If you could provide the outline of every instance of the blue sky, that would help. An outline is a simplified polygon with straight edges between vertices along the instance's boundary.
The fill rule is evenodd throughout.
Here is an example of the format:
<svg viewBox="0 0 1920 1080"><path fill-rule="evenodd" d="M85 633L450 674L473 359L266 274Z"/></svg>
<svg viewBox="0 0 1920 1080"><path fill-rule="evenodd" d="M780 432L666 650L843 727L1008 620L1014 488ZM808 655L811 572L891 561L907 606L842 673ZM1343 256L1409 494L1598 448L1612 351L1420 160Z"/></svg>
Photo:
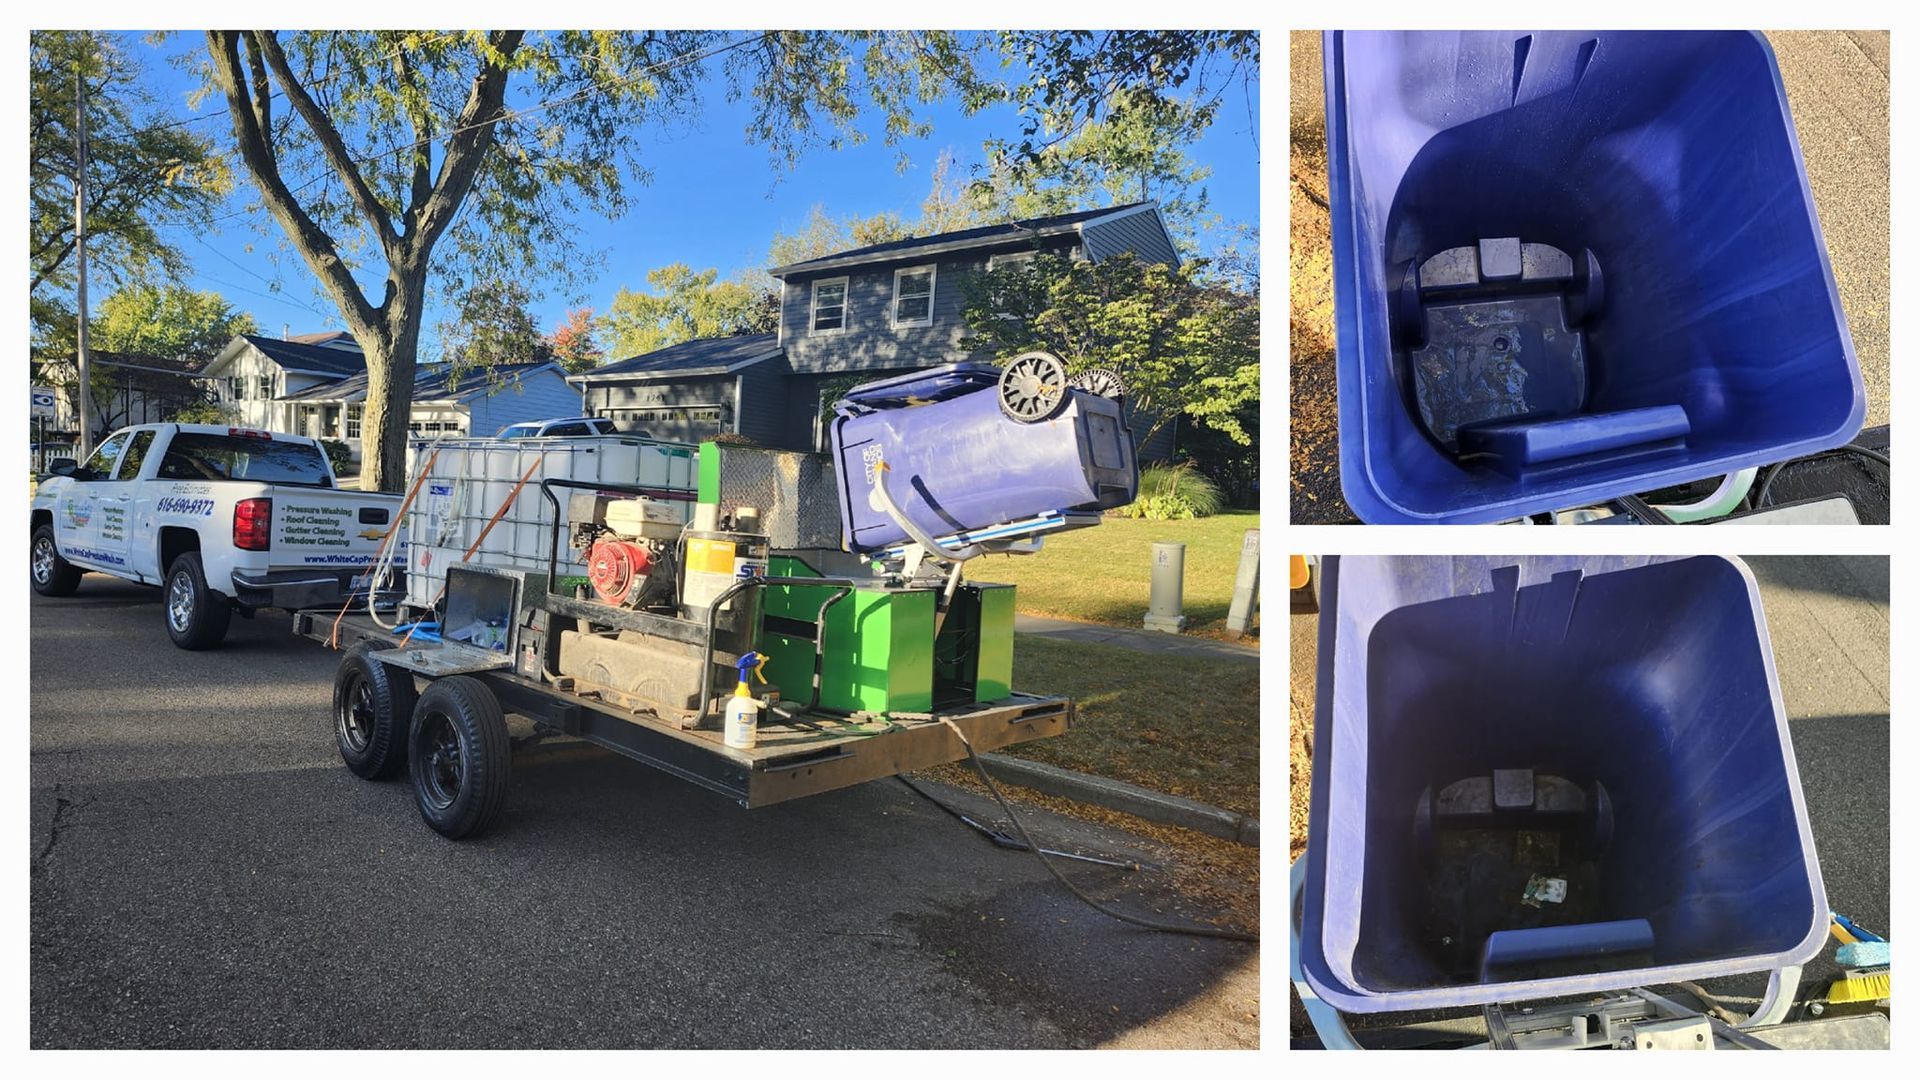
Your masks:
<svg viewBox="0 0 1920 1080"><path fill-rule="evenodd" d="M968 165L979 161L982 141L991 136L1016 137L1019 128L1012 108L996 108L968 118L952 105L930 107L933 136L890 148L876 136L863 145L838 151L811 150L792 171L773 166L764 147L745 140L746 109L727 103L718 85L703 93L704 114L679 127L650 134L642 150L642 164L653 173L651 184L629 186L630 211L617 220L582 214L578 225L594 240L586 246L605 254L604 271L587 291L586 302L602 313L619 286L642 288L647 270L674 262L719 269L722 277L762 264L772 235L800 227L816 203L837 217L893 210L911 217L928 191L932 166L940 150L950 148ZM278 227L261 214L222 222L213 234L176 230L175 236L195 269L188 282L198 289L220 291L237 308L253 313L264 333L308 332L342 326L297 255L284 249ZM1187 152L1214 172L1206 185L1217 213L1228 223L1258 224L1258 87L1248 103L1233 93L1209 133ZM128 51L141 59L157 92L179 118L195 115L186 102L195 80L166 61L167 56L205 47L201 35L182 32L157 49L138 34L126 35ZM534 309L547 330L563 316L568 299L552 288ZM226 145L228 129L223 115L193 125ZM430 310L421 359L437 358L432 326L440 315ZM242 177L228 209L237 211L253 198L251 184ZM904 174L896 167L898 149L904 149L913 164ZM220 108L218 98L208 98L199 113Z"/></svg>

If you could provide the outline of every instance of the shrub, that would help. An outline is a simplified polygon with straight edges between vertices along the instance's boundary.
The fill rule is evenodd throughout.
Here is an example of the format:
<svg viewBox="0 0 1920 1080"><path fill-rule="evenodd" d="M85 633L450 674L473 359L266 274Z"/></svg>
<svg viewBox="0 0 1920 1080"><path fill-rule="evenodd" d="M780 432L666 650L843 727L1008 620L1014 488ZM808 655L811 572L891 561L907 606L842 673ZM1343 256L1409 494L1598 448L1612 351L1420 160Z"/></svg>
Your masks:
<svg viewBox="0 0 1920 1080"><path fill-rule="evenodd" d="M350 446L344 441L339 439L323 438L319 442L329 461L330 466L336 475L342 475L353 471L353 460Z"/></svg>
<svg viewBox="0 0 1920 1080"><path fill-rule="evenodd" d="M1210 517L1224 509L1225 500L1220 488L1211 480L1194 469L1191 463L1184 462L1174 465L1154 465L1142 470L1137 500L1118 511L1122 516L1159 521Z"/></svg>
<svg viewBox="0 0 1920 1080"><path fill-rule="evenodd" d="M200 402L180 409L172 416L172 422L183 424L232 424L237 416L236 411L229 407L224 407L211 402Z"/></svg>

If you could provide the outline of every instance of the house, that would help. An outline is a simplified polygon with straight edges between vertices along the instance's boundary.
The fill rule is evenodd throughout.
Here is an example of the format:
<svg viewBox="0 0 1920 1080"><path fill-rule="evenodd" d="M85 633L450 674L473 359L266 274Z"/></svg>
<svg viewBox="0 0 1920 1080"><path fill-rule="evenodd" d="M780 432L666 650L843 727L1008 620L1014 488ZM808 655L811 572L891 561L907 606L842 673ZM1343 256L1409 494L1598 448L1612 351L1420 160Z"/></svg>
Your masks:
<svg viewBox="0 0 1920 1080"><path fill-rule="evenodd" d="M117 428L142 423L164 422L183 409L209 402L208 390L196 379L197 360L94 350L88 358L94 382L92 434L95 442ZM55 415L47 422L47 441L50 447L70 447L77 444L77 367L74 359L55 359L41 363L35 379L56 390Z"/></svg>
<svg viewBox="0 0 1920 1080"><path fill-rule="evenodd" d="M624 431L642 431L654 438L693 441L732 431L767 447L814 450L825 446L825 425L834 400L856 383L974 358L960 343L964 334L962 276L1045 251L1096 261L1127 251L1151 261L1178 263L1175 246L1155 203L1141 202L867 246L769 270L781 283L778 333L693 340L575 375L587 413L612 419ZM1171 450L1171 424L1141 451L1148 460Z"/></svg>
<svg viewBox="0 0 1920 1080"><path fill-rule="evenodd" d="M277 339L256 335L238 335L199 375L212 388L214 403L229 409L244 426L346 441L358 461L368 377L364 355L349 333L334 332ZM580 414L581 397L555 362L531 362L470 369L456 376L446 365L421 365L416 373L409 427L416 434L491 435L511 423Z"/></svg>

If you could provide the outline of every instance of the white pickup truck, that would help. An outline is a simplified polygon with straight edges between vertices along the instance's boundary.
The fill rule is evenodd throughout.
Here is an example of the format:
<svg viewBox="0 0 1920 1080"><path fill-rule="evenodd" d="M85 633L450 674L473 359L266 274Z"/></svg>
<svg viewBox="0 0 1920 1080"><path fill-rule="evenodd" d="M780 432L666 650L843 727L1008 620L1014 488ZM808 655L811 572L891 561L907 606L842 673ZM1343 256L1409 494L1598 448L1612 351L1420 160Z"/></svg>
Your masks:
<svg viewBox="0 0 1920 1080"><path fill-rule="evenodd" d="M173 643L184 649L208 649L222 642L234 610L248 617L257 609L340 605L356 592L364 594L373 562L402 502L399 495L340 489L322 447L311 438L222 426L161 424L123 428L106 438L84 464L40 483L31 510L30 581L36 592L54 597L72 594L87 570L165 588L165 623ZM397 539L390 557L396 564L404 559L404 538Z"/></svg>

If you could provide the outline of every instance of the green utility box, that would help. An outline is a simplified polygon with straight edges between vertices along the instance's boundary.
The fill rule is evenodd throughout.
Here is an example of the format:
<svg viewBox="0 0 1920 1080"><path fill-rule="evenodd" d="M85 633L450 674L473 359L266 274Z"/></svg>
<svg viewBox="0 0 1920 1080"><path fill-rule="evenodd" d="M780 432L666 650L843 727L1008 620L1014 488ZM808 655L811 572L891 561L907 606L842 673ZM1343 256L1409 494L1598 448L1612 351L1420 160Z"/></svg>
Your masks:
<svg viewBox="0 0 1920 1080"><path fill-rule="evenodd" d="M1014 585L967 582L956 592L934 648L936 696L944 704L954 701L991 702L1006 698L1011 694L1014 609Z"/></svg>
<svg viewBox="0 0 1920 1080"><path fill-rule="evenodd" d="M1008 585L966 583L959 589L936 641L935 631L936 589L860 588L827 610L819 707L844 712L923 712L964 703L999 701L1011 694L1014 588ZM822 604L836 591L830 587L772 586L763 595L760 649L769 659L764 672L788 700L805 701L812 690L815 625ZM820 574L799 557L774 554L768 572L775 577L816 577Z"/></svg>
<svg viewBox="0 0 1920 1080"><path fill-rule="evenodd" d="M933 668L935 593L922 589L894 589L879 586L859 589L832 607L826 617L819 707L844 712L929 712L933 706ZM781 687L782 698L804 701L811 690L814 656L813 627L821 606L835 591L827 587L775 586L764 590L761 649L768 657L766 676ZM802 561L786 556L773 556L768 571L773 576L820 577Z"/></svg>

